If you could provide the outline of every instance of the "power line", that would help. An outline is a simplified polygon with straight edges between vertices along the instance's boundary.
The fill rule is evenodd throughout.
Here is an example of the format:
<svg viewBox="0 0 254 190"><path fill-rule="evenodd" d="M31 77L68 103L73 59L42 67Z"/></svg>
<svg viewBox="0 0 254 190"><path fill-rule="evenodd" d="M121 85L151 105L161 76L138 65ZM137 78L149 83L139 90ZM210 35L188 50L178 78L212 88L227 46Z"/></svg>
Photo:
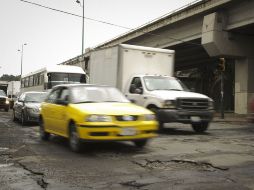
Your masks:
<svg viewBox="0 0 254 190"><path fill-rule="evenodd" d="M41 7L47 9L62 13L77 17L82 18L83 18L83 16L73 13L72 13L65 11L50 7L40 4L24 0L19 0L22 2L30 4ZM84 19L85 19L101 23L113 26L120 28L126 29L132 31L132 32L138 30L136 29L135 29L119 25L111 23L104 21L99 20L87 17L84 17ZM171 37L167 37L173 40L188 44L194 45L201 46L201 44L189 42L179 39L178 39ZM149 32L144 32L140 31L140 33L149 35L154 36L162 36L160 35ZM140 29L139 27L138 29ZM127 32L126 34L128 34Z"/></svg>

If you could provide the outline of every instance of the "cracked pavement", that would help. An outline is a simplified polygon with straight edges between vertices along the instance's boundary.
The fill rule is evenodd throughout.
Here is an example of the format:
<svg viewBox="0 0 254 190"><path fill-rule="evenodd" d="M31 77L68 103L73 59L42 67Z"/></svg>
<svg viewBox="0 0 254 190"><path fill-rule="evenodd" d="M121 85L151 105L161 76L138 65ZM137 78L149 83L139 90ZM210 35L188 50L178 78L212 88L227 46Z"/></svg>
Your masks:
<svg viewBox="0 0 254 190"><path fill-rule="evenodd" d="M49 142L43 142L39 140L39 130L35 123L24 127L19 124L11 121L11 111L8 113L0 111L0 190L42 189L51 190L59 189L63 190L72 189L78 190L89 189L166 189L174 190L187 189L223 189L240 190L254 189L254 147L253 143L254 139L254 126L246 123L222 123L220 122L212 123L207 133L200 135L194 133L189 125L175 124L170 124L163 134L160 134L158 138L152 140L146 148L142 150L138 149L129 142L91 143L84 144L84 149L81 154L77 154L70 151L66 139L55 136L52 137Z"/></svg>

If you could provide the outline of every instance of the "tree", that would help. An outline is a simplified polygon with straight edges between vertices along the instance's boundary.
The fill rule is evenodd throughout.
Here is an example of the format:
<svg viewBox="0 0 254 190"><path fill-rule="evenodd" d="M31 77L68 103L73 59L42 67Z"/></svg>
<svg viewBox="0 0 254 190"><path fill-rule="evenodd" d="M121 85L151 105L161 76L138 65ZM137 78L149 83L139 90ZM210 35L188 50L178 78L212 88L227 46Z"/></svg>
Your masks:
<svg viewBox="0 0 254 190"><path fill-rule="evenodd" d="M19 81L20 79L20 75L16 76L13 75L3 74L0 78L1 81Z"/></svg>

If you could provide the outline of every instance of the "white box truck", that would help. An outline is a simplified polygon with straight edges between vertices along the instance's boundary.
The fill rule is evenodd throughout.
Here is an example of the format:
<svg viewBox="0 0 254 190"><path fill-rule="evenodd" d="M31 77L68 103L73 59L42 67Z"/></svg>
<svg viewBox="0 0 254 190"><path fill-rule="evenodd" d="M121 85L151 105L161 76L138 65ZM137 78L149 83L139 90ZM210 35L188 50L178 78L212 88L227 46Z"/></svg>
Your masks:
<svg viewBox="0 0 254 190"><path fill-rule="evenodd" d="M164 123L177 122L191 124L195 132L202 132L206 131L213 116L213 100L210 98L202 94L191 92L177 79L173 77L174 69L174 51L170 50L155 48L122 44L116 46L92 51L90 53L90 57L88 66L89 72L89 82L93 84L98 84L114 86L121 90L130 101L147 108L155 112L162 131Z"/></svg>

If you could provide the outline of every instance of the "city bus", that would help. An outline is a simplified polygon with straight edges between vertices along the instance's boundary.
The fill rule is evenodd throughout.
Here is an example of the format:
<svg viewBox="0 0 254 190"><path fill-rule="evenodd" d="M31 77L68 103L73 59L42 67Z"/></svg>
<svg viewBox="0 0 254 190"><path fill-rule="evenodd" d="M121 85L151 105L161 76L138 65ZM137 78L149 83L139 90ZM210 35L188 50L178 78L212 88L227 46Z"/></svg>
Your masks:
<svg viewBox="0 0 254 190"><path fill-rule="evenodd" d="M86 83L87 79L87 75L81 67L68 65L55 65L53 66L48 66L34 72L32 72L21 77L21 92L34 91L45 91L49 90L53 87L60 84L77 83Z"/></svg>

